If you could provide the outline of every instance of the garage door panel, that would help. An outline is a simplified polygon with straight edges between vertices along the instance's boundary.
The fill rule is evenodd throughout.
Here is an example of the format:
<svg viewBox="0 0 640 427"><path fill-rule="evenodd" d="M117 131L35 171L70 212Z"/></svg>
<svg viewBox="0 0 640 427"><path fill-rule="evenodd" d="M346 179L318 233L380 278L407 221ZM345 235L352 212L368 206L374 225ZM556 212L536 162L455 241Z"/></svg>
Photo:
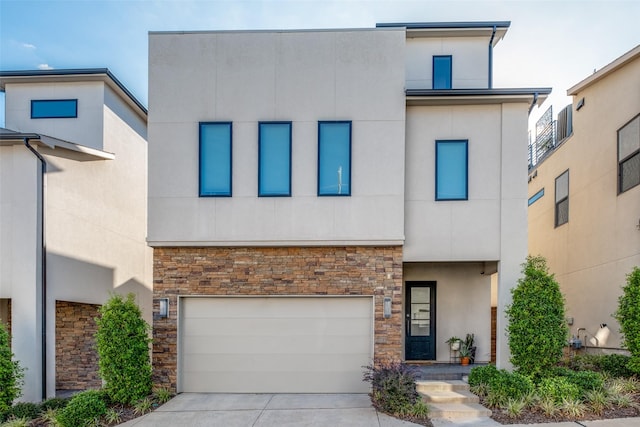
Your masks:
<svg viewBox="0 0 640 427"><path fill-rule="evenodd" d="M362 380L362 366L369 364L372 356L373 338L372 297L314 297L288 298L278 297L220 298L185 298L181 299L180 338L180 370L179 374L180 392L367 392L369 387Z"/></svg>

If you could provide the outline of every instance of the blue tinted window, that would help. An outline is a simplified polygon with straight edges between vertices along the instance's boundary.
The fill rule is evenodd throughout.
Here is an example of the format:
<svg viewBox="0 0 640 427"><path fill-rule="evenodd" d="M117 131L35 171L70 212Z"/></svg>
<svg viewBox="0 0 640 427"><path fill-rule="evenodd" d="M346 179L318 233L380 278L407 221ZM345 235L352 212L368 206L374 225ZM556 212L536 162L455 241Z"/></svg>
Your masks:
<svg viewBox="0 0 640 427"><path fill-rule="evenodd" d="M543 196L544 196L544 188L543 188L535 194L528 199L528 206L530 206L538 200Z"/></svg>
<svg viewBox="0 0 640 427"><path fill-rule="evenodd" d="M259 196L291 196L291 122L259 123Z"/></svg>
<svg viewBox="0 0 640 427"><path fill-rule="evenodd" d="M68 99L66 100L31 100L31 118L37 119L38 118L77 118L77 99Z"/></svg>
<svg viewBox="0 0 640 427"><path fill-rule="evenodd" d="M199 166L200 170L199 189L200 196L231 196L232 181L231 177L232 151L232 124L228 122L221 122L219 123L200 123L200 153Z"/></svg>
<svg viewBox="0 0 640 427"><path fill-rule="evenodd" d="M433 56L433 89L452 89L452 56Z"/></svg>
<svg viewBox="0 0 640 427"><path fill-rule="evenodd" d="M351 178L351 122L319 122L318 151L318 196L349 196L351 192L350 182Z"/></svg>
<svg viewBox="0 0 640 427"><path fill-rule="evenodd" d="M436 200L467 200L468 196L468 142L465 140L457 140L455 141L436 141Z"/></svg>

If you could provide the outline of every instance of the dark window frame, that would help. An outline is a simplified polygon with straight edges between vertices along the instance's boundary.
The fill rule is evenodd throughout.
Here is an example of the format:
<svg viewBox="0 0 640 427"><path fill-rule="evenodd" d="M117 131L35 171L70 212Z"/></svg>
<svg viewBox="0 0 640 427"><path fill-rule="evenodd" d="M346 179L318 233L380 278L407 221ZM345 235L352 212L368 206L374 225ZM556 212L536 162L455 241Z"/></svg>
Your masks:
<svg viewBox="0 0 640 427"><path fill-rule="evenodd" d="M554 187L555 194L554 213L554 223L556 228L569 222L569 205L570 183L569 168L555 178ZM567 176L567 195L559 200L558 198L558 191L557 184L558 180L566 174ZM559 208L561 204L566 201L567 208L566 221L559 223Z"/></svg>
<svg viewBox="0 0 640 427"><path fill-rule="evenodd" d="M467 201L469 194L469 143L468 139L455 139L451 140L435 140L435 192L434 196L436 201ZM449 197L439 197L439 193L438 152L439 146L442 144L448 144L450 143L464 143L465 149L465 192L464 197L457 197L453 198Z"/></svg>
<svg viewBox="0 0 640 427"><path fill-rule="evenodd" d="M353 138L353 125L351 120L333 120L335 121L326 120L324 121L318 121L318 127L317 144L318 148L317 155L317 197L350 197L352 194L352 158L353 154L352 150ZM322 124L348 124L349 133L348 150L349 156L348 163L349 167L348 180L348 193L339 192L333 193L322 192L320 187L321 179L321 151L322 149L321 144L322 138L321 140Z"/></svg>
<svg viewBox="0 0 640 427"><path fill-rule="evenodd" d="M292 193L292 121L260 121L258 124L258 197L290 197ZM267 126L270 125L288 125L289 130L288 137L289 137L288 144L289 148L288 153L289 159L288 182L288 188L286 192L278 193L264 193L262 187L262 154L263 143L262 136L262 130L263 126Z"/></svg>
<svg viewBox="0 0 640 427"><path fill-rule="evenodd" d="M30 119L50 119L73 118L78 118L78 99L33 99L30 103ZM74 107L73 115L65 114L67 115L34 115L34 106L37 106L37 104L46 104L65 103L69 103L72 102Z"/></svg>
<svg viewBox="0 0 640 427"><path fill-rule="evenodd" d="M206 122L199 122L199 175L198 179L199 187L199 197L232 197L233 181L232 179L233 175L233 124L229 121L210 121ZM202 173L204 164L204 160L202 156L203 134L203 127L211 125L229 126L229 168L228 187L228 191L213 193L211 192L203 193L202 182Z"/></svg>
<svg viewBox="0 0 640 427"><path fill-rule="evenodd" d="M620 158L620 132L633 122L637 120L640 122L640 113L627 122L617 130L616 134L617 154L618 165L617 168L617 194L619 195L626 192L639 185L640 185L640 180L636 183L625 188L623 181L623 166L633 160L640 161L635 158L640 158L640 142L639 140L638 148L623 158Z"/></svg>

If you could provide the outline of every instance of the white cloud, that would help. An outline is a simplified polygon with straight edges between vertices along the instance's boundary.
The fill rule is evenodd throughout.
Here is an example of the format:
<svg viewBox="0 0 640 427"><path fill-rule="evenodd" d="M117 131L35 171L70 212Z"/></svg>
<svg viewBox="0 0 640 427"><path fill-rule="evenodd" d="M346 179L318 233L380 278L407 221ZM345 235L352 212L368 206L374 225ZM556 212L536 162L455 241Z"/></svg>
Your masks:
<svg viewBox="0 0 640 427"><path fill-rule="evenodd" d="M41 70L51 70L55 68L49 65L50 64L43 63L38 65L37 68Z"/></svg>
<svg viewBox="0 0 640 427"><path fill-rule="evenodd" d="M36 49L36 46L32 44L28 43L21 43L22 47L28 49Z"/></svg>

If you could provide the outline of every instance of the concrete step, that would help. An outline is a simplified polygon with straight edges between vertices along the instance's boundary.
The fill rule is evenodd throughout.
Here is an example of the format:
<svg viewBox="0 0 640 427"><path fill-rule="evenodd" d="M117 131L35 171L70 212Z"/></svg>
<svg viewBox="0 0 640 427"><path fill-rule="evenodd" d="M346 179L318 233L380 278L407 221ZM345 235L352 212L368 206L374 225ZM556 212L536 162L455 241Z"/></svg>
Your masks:
<svg viewBox="0 0 640 427"><path fill-rule="evenodd" d="M469 387L467 383L463 381L459 380L450 380L448 381L416 381L417 391L421 393L428 393L434 391L468 391Z"/></svg>
<svg viewBox="0 0 640 427"><path fill-rule="evenodd" d="M488 417L491 415L491 411L478 403L429 403L430 411L429 418L437 418L454 419L458 420L463 419L470 419Z"/></svg>
<svg viewBox="0 0 640 427"><path fill-rule="evenodd" d="M468 391L464 390L459 390L457 391L430 391L427 393L422 392L420 393L423 397L423 400L428 403L479 403L479 397L472 393Z"/></svg>

